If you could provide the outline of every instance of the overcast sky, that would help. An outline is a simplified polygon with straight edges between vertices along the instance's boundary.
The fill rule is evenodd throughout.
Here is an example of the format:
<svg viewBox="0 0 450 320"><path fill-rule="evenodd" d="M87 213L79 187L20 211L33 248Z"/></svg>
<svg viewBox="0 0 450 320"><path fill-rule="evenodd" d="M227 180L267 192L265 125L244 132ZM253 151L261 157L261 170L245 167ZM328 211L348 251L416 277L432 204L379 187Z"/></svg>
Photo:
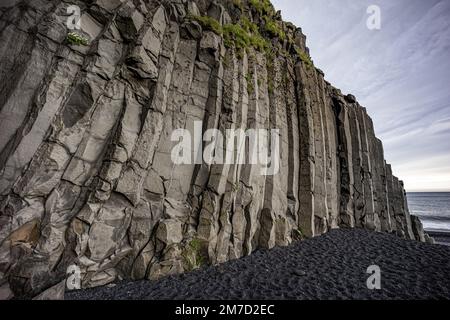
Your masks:
<svg viewBox="0 0 450 320"><path fill-rule="evenodd" d="M362 105L366 107L374 121L376 133L383 140L386 160L392 164L395 174L405 181L407 191L450 191L450 0L271 0L276 8L282 11L283 18L302 28L307 37L307 42L316 66L325 72L327 80L344 92L354 94ZM381 30L371 30L367 28L366 22L369 17L366 9L371 5L378 5L381 10Z"/></svg>

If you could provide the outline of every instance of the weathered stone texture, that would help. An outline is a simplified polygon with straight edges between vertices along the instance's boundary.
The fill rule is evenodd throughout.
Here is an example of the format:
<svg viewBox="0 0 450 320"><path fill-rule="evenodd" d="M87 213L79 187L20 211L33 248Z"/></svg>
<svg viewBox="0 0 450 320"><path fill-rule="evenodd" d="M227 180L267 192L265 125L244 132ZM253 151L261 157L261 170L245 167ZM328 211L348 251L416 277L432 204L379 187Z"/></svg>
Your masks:
<svg viewBox="0 0 450 320"><path fill-rule="evenodd" d="M89 42L85 47L67 43L66 12L68 1L2 1L0 10L0 298L31 297L42 299L61 296L68 265L80 267L82 287L104 285L122 279L152 279L189 270L203 263L219 263L251 254L255 249L287 245L295 240L320 235L334 228L362 228L395 233L404 238L429 241L419 220L409 214L403 184L393 176L391 166L385 163L382 144L375 136L372 120L352 95L345 96L326 82L322 72L298 57L297 51L308 53L305 35L291 24L278 21L292 41L272 39L273 53L268 55L252 48L242 51L226 46L222 37L186 18L187 14L208 15L223 23L236 22L236 8L232 9L232 1L76 1L82 10L81 32ZM200 162L176 166L171 159L173 130L187 128L194 135L196 121L203 121L199 135L211 129L279 129L280 171L274 176L261 175L261 165L245 163L208 165ZM257 13L250 10L250 18L261 24Z"/></svg>

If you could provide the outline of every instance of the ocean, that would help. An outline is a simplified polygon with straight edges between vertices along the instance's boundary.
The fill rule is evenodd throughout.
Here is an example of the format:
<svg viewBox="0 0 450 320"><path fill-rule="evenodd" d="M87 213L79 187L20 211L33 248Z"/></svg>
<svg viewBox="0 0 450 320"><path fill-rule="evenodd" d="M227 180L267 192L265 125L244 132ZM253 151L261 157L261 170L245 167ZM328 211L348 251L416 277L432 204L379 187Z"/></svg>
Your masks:
<svg viewBox="0 0 450 320"><path fill-rule="evenodd" d="M407 193L409 207L411 214L418 216L422 222L426 231L437 231L450 232L450 193Z"/></svg>

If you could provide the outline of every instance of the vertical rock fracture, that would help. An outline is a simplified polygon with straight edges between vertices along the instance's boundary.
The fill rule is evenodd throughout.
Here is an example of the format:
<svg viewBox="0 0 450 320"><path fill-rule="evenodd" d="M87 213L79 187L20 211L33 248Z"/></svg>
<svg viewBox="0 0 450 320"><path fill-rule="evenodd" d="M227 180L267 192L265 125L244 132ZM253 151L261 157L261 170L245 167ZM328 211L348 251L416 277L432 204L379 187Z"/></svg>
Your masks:
<svg viewBox="0 0 450 320"><path fill-rule="evenodd" d="M323 234L334 228L361 228L392 233L404 238L421 241L430 240L418 219L410 216L403 186L384 159L382 142L375 136L372 120L352 95L345 96L324 79L324 74L313 66L302 30L284 21L267 0L237 1L136 0L88 1L10 0L0 4L0 289L11 297L33 297L60 289L69 265L80 267L82 288L99 286L123 279L154 279L167 275L189 271L204 264L216 264L248 255L257 249L288 245L292 241ZM195 121L203 121L203 129L280 129L280 172L273 176L262 176L257 165L206 164L174 165L171 160L171 133L179 128L193 129ZM71 4L81 8L80 35L85 41L73 43L66 25L67 9Z"/></svg>

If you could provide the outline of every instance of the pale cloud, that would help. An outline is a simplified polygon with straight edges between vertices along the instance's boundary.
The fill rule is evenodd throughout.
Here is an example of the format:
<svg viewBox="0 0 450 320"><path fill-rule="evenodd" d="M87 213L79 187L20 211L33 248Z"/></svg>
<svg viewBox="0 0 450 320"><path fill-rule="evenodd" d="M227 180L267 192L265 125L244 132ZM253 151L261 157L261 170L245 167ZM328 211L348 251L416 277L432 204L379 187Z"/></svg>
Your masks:
<svg viewBox="0 0 450 320"><path fill-rule="evenodd" d="M391 163L396 174L405 181L406 188L410 191L450 190L450 1L444 0L375 0L273 0L275 7L281 10L284 18L293 22L304 30L314 63L324 71L328 80L345 92L355 94L362 105L366 106L373 119L377 135L384 141L386 160ZM366 27L367 7L374 4L381 8L382 20L382 29L377 31L371 31Z"/></svg>

